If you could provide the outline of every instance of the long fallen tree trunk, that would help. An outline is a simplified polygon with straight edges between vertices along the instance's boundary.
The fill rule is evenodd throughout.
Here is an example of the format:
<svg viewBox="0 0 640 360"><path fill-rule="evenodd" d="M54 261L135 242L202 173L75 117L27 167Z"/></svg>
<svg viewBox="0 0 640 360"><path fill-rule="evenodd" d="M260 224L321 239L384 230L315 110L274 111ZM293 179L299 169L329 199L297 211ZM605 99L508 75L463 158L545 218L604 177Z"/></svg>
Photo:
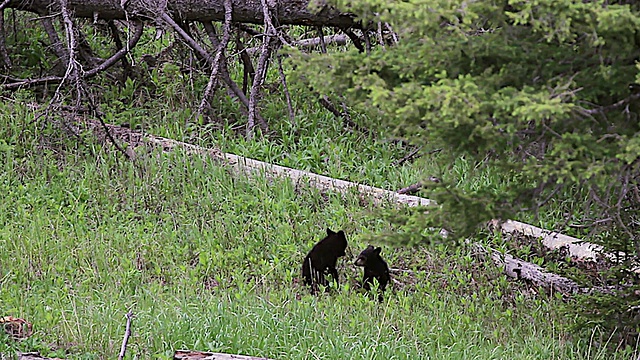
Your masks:
<svg viewBox="0 0 640 360"><path fill-rule="evenodd" d="M166 11L175 18L185 21L223 21L225 15L224 0L174 0L162 1L140 0L67 0L67 7L73 14L77 18L116 20L130 19L139 16L149 19L149 13L160 14ZM274 2L272 13L275 18L271 20L281 25L332 26L342 28L361 28L359 22L354 21L355 15L348 13L343 13L321 2L319 6L309 7L310 0L280 0ZM234 22L264 24L262 0L232 0L232 17ZM4 7L32 12L43 16L60 12L60 0L9 0Z"/></svg>
<svg viewBox="0 0 640 360"><path fill-rule="evenodd" d="M128 152L130 158L135 158L135 150L130 150L140 145L160 148L167 153L180 148L189 154L208 155L231 167L236 174L265 176L269 178L287 178L298 184L307 184L321 190L342 193L356 192L370 199L377 205L390 204L401 204L412 207L432 205L433 201L420 197L400 194L396 192L328 177L308 172L271 164L240 156L161 137L141 133L117 126L107 125L112 137L129 145ZM547 272L542 268L509 255L474 244L482 252L490 255L495 264L503 268L506 274L512 278L525 280L535 285L551 290L559 291L567 295L592 291L611 292L607 289L592 289L582 288L572 280ZM494 220L494 225L503 226L501 230L506 233L518 232L523 234L542 237L549 246L553 248L555 239L559 239L558 246L566 246L568 251L573 251L573 256L586 260L592 260L596 258L595 245L582 242L581 240L557 233L553 233L527 224L512 221L502 222ZM89 122L100 138L106 138L103 128L99 122Z"/></svg>

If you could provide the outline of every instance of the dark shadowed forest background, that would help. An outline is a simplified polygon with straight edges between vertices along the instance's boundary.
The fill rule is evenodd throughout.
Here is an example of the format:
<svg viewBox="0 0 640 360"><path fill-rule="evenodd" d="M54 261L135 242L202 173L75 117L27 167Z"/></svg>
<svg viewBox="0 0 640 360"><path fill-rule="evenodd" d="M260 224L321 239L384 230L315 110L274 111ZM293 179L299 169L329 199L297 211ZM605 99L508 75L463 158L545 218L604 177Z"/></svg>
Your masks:
<svg viewBox="0 0 640 360"><path fill-rule="evenodd" d="M27 352L68 359L172 358L178 348L248 355L276 359L340 359L497 358L628 359L640 356L640 264L640 4L634 1L460 1L146 0L0 0L0 194L0 319L6 331L0 335L0 359ZM328 228L345 232L349 247L338 262L340 288L313 296L300 279L303 258ZM362 269L353 262L372 243L390 266L391 280L382 298L361 289ZM120 350L128 314L133 314L125 355ZM258 171L243 171L244 157L264 162ZM564 235L541 238L531 231L541 228ZM554 248L549 245L560 238L576 242Z"/></svg>

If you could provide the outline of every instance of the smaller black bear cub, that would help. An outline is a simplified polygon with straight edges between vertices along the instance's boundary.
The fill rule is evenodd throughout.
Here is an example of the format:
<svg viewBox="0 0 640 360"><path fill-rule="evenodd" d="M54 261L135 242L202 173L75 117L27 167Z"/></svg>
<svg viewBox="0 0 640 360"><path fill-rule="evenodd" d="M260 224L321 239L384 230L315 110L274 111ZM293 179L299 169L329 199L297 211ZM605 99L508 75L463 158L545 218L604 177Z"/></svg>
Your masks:
<svg viewBox="0 0 640 360"><path fill-rule="evenodd" d="M325 274L330 274L338 286L338 273L336 267L338 258L346 255L345 251L347 247L347 241L344 232L341 230L336 233L327 227L327 236L316 244L311 250L305 258L303 262L302 273L304 284L311 287L311 292L315 294L320 283L328 289L329 281L325 278Z"/></svg>
<svg viewBox="0 0 640 360"><path fill-rule="evenodd" d="M362 281L362 285L366 290L370 290L374 278L378 281L380 294L378 299L381 303L383 299L382 294L385 290L390 278L389 269L387 264L380 255L381 251L381 247L374 248L373 246L369 245L366 249L362 251L356 260L355 265L364 267L364 276Z"/></svg>

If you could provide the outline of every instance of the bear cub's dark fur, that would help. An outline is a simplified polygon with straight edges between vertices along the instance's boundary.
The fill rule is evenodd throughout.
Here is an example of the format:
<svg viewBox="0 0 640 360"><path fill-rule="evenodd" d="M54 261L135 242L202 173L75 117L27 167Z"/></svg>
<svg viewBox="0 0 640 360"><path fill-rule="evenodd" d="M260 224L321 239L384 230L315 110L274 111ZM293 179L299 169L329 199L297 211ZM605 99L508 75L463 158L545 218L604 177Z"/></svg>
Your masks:
<svg viewBox="0 0 640 360"><path fill-rule="evenodd" d="M338 286L338 273L336 267L338 258L346 255L345 251L347 247L347 241L344 233L341 229L337 234L327 227L327 236L315 245L304 259L302 270L302 275L304 284L311 287L312 294L316 292L319 285L323 285L328 289L329 282L325 277L326 274L330 274Z"/></svg>
<svg viewBox="0 0 640 360"><path fill-rule="evenodd" d="M383 301L382 292L384 292L390 280L389 268L387 264L380 255L381 251L381 247L374 248L373 246L369 245L366 249L362 251L356 260L355 265L364 267L364 274L362 282L362 286L367 290L370 290L374 278L378 281L380 294L379 295L379 301Z"/></svg>

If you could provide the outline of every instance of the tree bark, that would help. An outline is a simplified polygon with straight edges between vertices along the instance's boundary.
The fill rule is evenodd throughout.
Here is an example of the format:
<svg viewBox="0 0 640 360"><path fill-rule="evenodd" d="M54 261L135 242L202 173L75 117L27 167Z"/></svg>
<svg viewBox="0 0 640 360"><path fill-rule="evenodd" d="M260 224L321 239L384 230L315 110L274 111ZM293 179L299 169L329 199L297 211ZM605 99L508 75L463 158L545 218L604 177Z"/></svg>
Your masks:
<svg viewBox="0 0 640 360"><path fill-rule="evenodd" d="M148 0L69 0L67 6L71 10L75 17L94 19L120 20L146 14L159 15L158 9L169 13L175 18L185 21L223 21L225 12L224 5L224 0L166 0L166 8L160 8L164 1ZM361 28L360 22L354 21L355 15L350 13L342 13L332 7L325 5L321 6L309 7L310 0L278 0L272 15L277 23L281 25L330 26L342 28ZM236 22L260 24L264 23L261 0L233 0L232 21ZM59 0L10 0L6 7L36 13L42 16L60 11Z"/></svg>

